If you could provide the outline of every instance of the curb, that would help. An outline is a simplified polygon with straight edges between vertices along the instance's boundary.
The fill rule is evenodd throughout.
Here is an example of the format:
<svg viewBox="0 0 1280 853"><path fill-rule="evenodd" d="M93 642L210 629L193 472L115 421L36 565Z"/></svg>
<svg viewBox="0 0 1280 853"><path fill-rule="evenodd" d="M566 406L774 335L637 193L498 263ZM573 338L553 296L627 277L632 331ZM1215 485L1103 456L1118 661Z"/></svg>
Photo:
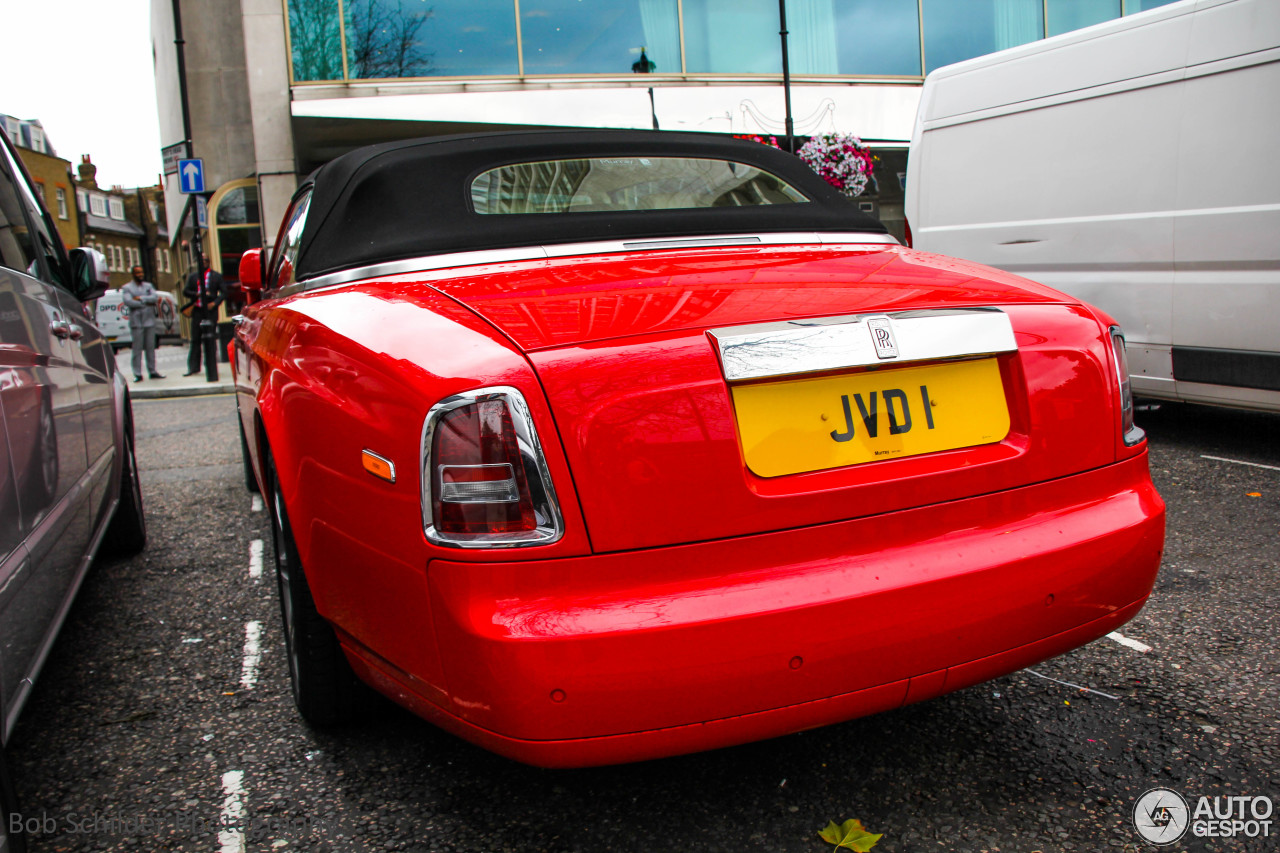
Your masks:
<svg viewBox="0 0 1280 853"><path fill-rule="evenodd" d="M234 392L235 386L230 383L212 383L202 386L192 386L161 388L143 388L128 382L130 398L135 400L142 399L159 399L214 395Z"/></svg>

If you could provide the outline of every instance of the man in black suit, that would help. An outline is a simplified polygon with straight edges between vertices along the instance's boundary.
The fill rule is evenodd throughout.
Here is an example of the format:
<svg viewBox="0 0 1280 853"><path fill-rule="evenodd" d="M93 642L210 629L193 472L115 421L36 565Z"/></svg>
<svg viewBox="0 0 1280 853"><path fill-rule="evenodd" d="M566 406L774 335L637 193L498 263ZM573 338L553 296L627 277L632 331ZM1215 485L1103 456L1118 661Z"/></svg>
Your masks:
<svg viewBox="0 0 1280 853"><path fill-rule="evenodd" d="M197 269L187 277L184 293L191 308L191 347L188 359L188 372L184 375L191 376L200 373L202 349L206 362L206 371L211 382L217 380L216 325L219 307L227 296L222 276L217 271L210 269L207 254Z"/></svg>

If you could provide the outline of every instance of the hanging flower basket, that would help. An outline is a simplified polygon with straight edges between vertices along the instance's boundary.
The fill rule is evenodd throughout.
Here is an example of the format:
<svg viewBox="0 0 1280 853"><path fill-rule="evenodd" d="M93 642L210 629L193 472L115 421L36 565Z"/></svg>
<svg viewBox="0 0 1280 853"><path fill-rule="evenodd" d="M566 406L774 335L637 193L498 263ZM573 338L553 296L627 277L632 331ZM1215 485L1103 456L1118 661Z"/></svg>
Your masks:
<svg viewBox="0 0 1280 853"><path fill-rule="evenodd" d="M870 150L859 137L847 134L824 134L813 137L798 150L797 155L827 182L848 197L856 197L863 193L873 174L874 160Z"/></svg>

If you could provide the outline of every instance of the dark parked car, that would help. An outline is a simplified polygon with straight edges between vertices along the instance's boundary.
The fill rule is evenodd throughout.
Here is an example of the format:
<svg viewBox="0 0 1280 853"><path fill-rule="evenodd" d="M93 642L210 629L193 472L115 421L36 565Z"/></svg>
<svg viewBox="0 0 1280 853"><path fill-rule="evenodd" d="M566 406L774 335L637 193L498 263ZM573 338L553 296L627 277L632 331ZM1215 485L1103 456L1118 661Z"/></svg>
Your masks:
<svg viewBox="0 0 1280 853"><path fill-rule="evenodd" d="M107 277L105 259L91 248L67 251L6 136L0 132L0 673L0 736L5 744L95 553L134 554L145 546L146 532L133 445L132 417L126 384L116 369L109 343L91 321L86 305L106 290ZM9 837L10 817L17 809L4 755L0 749L0 851L25 849L21 836Z"/></svg>

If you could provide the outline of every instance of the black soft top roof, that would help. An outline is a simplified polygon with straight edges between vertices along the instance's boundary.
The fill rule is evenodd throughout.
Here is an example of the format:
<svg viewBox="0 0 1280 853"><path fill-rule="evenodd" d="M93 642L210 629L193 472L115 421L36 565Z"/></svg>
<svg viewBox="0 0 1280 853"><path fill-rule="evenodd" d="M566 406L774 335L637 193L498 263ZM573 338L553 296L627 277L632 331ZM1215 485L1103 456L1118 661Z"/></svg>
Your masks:
<svg viewBox="0 0 1280 853"><path fill-rule="evenodd" d="M435 254L560 243L709 234L808 231L885 233L885 228L828 185L795 156L758 143L719 135L681 132L568 130L431 137L369 146L343 155L317 170L303 186L315 185L295 266L297 281L361 266ZM597 157L645 157L686 157L732 161L771 172L811 199L811 203L711 208L541 214L476 214L471 207L471 180L484 171L511 163Z"/></svg>

